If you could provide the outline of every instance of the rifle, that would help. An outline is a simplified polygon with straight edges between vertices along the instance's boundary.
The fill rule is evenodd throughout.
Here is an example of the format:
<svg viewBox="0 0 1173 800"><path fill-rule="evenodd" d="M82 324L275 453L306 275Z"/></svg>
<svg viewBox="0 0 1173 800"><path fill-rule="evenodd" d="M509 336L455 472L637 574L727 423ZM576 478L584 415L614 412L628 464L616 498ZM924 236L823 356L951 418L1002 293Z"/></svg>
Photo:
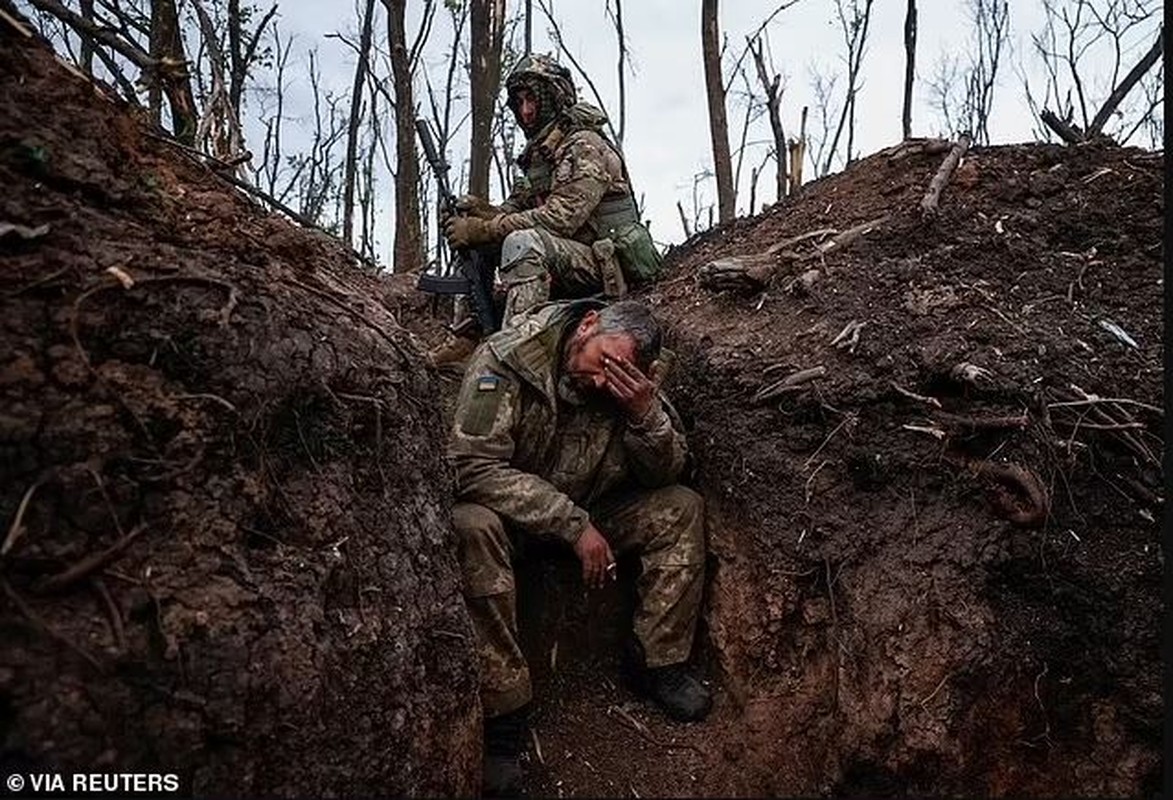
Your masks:
<svg viewBox="0 0 1173 800"><path fill-rule="evenodd" d="M469 296L482 330L486 334L496 331L500 326L492 295L493 280L496 267L493 259L480 248L462 248L451 252L447 269L440 267L437 272L422 272L418 280L417 289L440 295L464 294ZM447 174L449 166L436 149L428 120L417 118L414 123L426 158L434 174L441 206L447 215L459 214L455 197L450 190Z"/></svg>

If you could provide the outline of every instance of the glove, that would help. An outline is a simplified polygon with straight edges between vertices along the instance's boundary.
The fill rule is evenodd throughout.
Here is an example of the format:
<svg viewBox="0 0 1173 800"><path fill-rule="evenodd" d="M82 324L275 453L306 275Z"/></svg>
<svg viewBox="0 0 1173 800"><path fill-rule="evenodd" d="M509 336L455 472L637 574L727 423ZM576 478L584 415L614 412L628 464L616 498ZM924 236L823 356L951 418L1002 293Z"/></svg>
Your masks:
<svg viewBox="0 0 1173 800"><path fill-rule="evenodd" d="M489 203L485 199L475 195L467 194L457 198L455 206L458 212L463 215L488 220L502 213L501 209Z"/></svg>
<svg viewBox="0 0 1173 800"><path fill-rule="evenodd" d="M467 216L450 217L445 224L445 232L450 248L459 249L490 243L496 240L495 232L497 216L490 219Z"/></svg>

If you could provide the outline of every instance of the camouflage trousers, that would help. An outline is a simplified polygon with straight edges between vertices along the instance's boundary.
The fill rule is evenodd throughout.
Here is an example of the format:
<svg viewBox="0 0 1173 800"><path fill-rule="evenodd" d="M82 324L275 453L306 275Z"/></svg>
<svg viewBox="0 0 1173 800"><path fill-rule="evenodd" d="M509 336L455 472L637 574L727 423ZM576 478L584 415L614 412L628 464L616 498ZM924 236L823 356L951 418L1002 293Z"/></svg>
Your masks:
<svg viewBox="0 0 1173 800"><path fill-rule="evenodd" d="M654 490L629 493L601 502L590 510L592 523L599 529L616 554L639 553L642 570L636 586L638 598L633 629L643 648L648 668L684 662L690 654L701 602L705 552L701 496L679 485ZM533 698L529 670L519 644L513 566L514 546L498 514L479 504L458 503L453 510L465 599L477 634L481 660L481 697L486 717L494 717L522 707Z"/></svg>
<svg viewBox="0 0 1173 800"><path fill-rule="evenodd" d="M591 245L556 236L541 228L532 228L511 232L502 243L499 276L507 291L502 325L507 325L513 317L549 300L579 298L603 292L610 296L619 296L625 293L626 286L609 240Z"/></svg>

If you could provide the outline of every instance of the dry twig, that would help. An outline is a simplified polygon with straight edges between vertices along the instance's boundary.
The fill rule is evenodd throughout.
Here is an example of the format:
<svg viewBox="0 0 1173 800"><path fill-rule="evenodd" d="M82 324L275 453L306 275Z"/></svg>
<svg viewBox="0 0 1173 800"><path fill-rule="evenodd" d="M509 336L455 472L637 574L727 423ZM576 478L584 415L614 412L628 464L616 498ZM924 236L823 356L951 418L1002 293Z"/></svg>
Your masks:
<svg viewBox="0 0 1173 800"><path fill-rule="evenodd" d="M941 409L941 403L935 398L918 394L906 389L894 382L890 382L890 386L901 395L912 400L928 405L936 409Z"/></svg>
<svg viewBox="0 0 1173 800"><path fill-rule="evenodd" d="M97 553L91 554L67 569L45 579L33 588L40 593L59 591L66 589L104 567L112 561L149 527L144 521L120 538L111 546Z"/></svg>
<svg viewBox="0 0 1173 800"><path fill-rule="evenodd" d="M690 744L677 744L664 742L650 732L647 726L637 720L625 709L620 706L612 705L608 710L614 710L622 720L647 741L655 746L667 749L686 749L701 754L699 749Z"/></svg>
<svg viewBox="0 0 1173 800"><path fill-rule="evenodd" d="M24 529L21 523L28 506L35 492L43 483L45 479L39 479L30 485L23 495L3 543L0 547L0 557L7 554L23 534Z"/></svg>

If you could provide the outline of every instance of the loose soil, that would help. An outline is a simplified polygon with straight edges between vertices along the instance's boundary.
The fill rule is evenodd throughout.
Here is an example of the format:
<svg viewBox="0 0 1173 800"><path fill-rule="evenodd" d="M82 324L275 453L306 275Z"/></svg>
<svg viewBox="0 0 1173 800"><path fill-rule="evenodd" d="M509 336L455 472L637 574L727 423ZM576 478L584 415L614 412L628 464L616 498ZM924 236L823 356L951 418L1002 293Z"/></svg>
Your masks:
<svg viewBox="0 0 1173 800"><path fill-rule="evenodd" d="M1163 155L1099 145L974 148L942 194L940 216L923 220L917 205L944 155L872 155L761 214L698 236L671 252L666 280L640 294L664 321L677 359L667 387L685 419L696 461L691 481L706 497L710 566L697 660L717 695L713 714L702 724L674 725L623 685L617 662L635 564L601 594L584 590L572 556L555 548L519 567L523 637L537 686L525 789L540 796L890 795L1131 796L1157 791L1161 769L1161 518ZM471 634L460 601L446 513L451 502L441 414L459 378L423 366L419 349L442 340L442 317L406 276L367 278L327 241L261 213L52 62L47 52L2 30L0 68L5 80L0 119L0 221L51 228L40 238L2 237L5 338L0 352L0 520L13 520L32 485L17 539L0 563L0 700L4 757L71 764L190 768L203 792L222 790L227 774L248 775L243 793L460 794L475 790L479 724ZM883 219L849 246L797 265L781 257L771 285L750 295L706 290L697 281L704 264L818 230ZM52 592L71 567L132 533L137 537L106 565ZM815 366L823 373L769 399L755 400L761 388ZM862 324L854 348L832 344L849 323Z"/></svg>

